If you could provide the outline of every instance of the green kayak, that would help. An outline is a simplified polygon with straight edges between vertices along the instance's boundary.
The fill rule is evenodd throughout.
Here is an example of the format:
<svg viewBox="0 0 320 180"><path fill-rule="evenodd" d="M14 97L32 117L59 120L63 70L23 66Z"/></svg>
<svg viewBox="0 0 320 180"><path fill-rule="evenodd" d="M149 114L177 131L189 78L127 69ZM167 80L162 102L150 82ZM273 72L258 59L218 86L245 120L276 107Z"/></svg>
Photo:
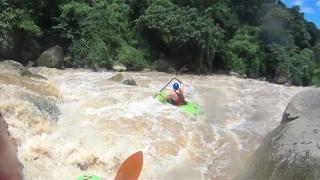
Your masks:
<svg viewBox="0 0 320 180"><path fill-rule="evenodd" d="M193 116L196 116L200 114L201 113L200 109L197 104L189 102L186 103L186 104L178 106L176 106L184 112ZM156 99L162 103L167 104L168 104L166 96L167 98L168 94L167 92L162 92L157 94Z"/></svg>
<svg viewBox="0 0 320 180"><path fill-rule="evenodd" d="M96 176L88 176L84 175L86 176L81 176L76 179L77 180L102 180L102 179Z"/></svg>

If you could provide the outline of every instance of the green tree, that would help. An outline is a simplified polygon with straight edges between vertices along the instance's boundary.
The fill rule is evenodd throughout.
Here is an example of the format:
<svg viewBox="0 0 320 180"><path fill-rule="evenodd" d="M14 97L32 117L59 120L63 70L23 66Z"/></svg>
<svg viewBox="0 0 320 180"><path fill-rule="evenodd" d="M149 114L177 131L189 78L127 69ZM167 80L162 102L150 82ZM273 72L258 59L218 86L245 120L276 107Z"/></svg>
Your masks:
<svg viewBox="0 0 320 180"><path fill-rule="evenodd" d="M290 26L292 36L293 35L295 42L295 43L300 49L309 48L311 47L310 42L311 44L311 37L307 30L304 18L304 16L300 11L300 10L299 6L295 6L289 9L290 14L291 12L292 20Z"/></svg>
<svg viewBox="0 0 320 180"><path fill-rule="evenodd" d="M304 49L298 53L295 58L291 65L291 72L290 72L292 83L297 85L301 85L305 86L311 84L313 77L314 70L315 64L315 58L312 50L308 49Z"/></svg>
<svg viewBox="0 0 320 180"><path fill-rule="evenodd" d="M262 10L262 6L264 2L265 1L259 0L232 0L232 3L233 7L237 13L241 22L252 24L257 24L260 16L259 12L263 11Z"/></svg>
<svg viewBox="0 0 320 180"><path fill-rule="evenodd" d="M213 60L217 51L222 41L223 35L222 29L214 23L212 19L202 14L195 8L183 7L179 7L168 1L154 1L148 8L138 21L140 29L143 29L149 33L153 32L166 47L170 51L166 53L171 55L171 57L174 57L175 52L180 52L184 49L187 54L197 58L198 60L197 64L201 67L207 66L211 71L213 64ZM185 60L185 57L180 58Z"/></svg>
<svg viewBox="0 0 320 180"><path fill-rule="evenodd" d="M227 68L234 71L238 72L242 74L246 73L250 77L256 78L264 74L264 68L265 66L262 52L261 54L261 49L258 42L256 37L259 36L260 30L256 28L246 26L238 30L233 38L229 42L226 48L227 62Z"/></svg>
<svg viewBox="0 0 320 180"><path fill-rule="evenodd" d="M269 9L264 16L261 17L261 19L260 23L262 27L263 33L262 37L263 41L263 43L267 45L272 44L278 44L281 46L292 46L294 43L293 38L290 33L289 29L291 20L292 18L289 12L284 8L280 6L275 5L271 5Z"/></svg>
<svg viewBox="0 0 320 180"><path fill-rule="evenodd" d="M205 13L208 15L217 22L220 26L222 28L226 31L225 32L227 38L231 38L238 28L239 28L240 24L237 14L234 12L230 6L230 2L226 1L222 1L224 2L219 2L212 5L205 10Z"/></svg>
<svg viewBox="0 0 320 180"><path fill-rule="evenodd" d="M31 39L36 39L40 37L43 32L41 28L38 25L35 17L31 16L30 12L24 8L17 8L13 1L5 0L0 0L0 7L1 10L0 15L0 56L8 58L18 59L22 58L21 53L23 49L28 48L26 44L33 40Z"/></svg>
<svg viewBox="0 0 320 180"><path fill-rule="evenodd" d="M124 51L118 51L122 44L133 45L134 37L129 27L129 6L126 4L118 2L108 2L100 0L102 1L86 1L82 2L72 1L61 6L61 15L59 19L59 24L55 27L70 44L70 48L68 50L68 54L71 56L70 65L95 67L98 66L110 67L112 63L117 59L118 53Z"/></svg>
<svg viewBox="0 0 320 180"><path fill-rule="evenodd" d="M320 40L319 43L318 41L314 47L313 46L313 51L315 55L316 62L320 64Z"/></svg>

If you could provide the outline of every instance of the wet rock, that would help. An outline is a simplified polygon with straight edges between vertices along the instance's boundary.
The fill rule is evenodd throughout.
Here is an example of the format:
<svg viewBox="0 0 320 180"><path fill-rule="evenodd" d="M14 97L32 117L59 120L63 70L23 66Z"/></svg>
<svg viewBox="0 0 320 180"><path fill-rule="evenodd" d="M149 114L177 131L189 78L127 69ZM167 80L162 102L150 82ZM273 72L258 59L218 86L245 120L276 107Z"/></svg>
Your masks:
<svg viewBox="0 0 320 180"><path fill-rule="evenodd" d="M61 98L61 96L60 92L55 85L49 82L32 79L28 77L20 77L13 75L8 74L4 74L0 72L0 83L8 85L14 85L22 87L22 88L30 90L41 95L48 96L52 96L57 98Z"/></svg>
<svg viewBox="0 0 320 180"><path fill-rule="evenodd" d="M229 75L234 76L240 78L241 78L241 75L240 74L236 72L231 71L230 70Z"/></svg>
<svg viewBox="0 0 320 180"><path fill-rule="evenodd" d="M43 66L45 66L51 68L62 68L63 66L64 61L64 57L63 48L57 45L55 46L50 48L41 54L39 58L37 60L38 65Z"/></svg>
<svg viewBox="0 0 320 180"><path fill-rule="evenodd" d="M245 79L248 78L246 74L244 74L240 77Z"/></svg>
<svg viewBox="0 0 320 180"><path fill-rule="evenodd" d="M19 161L16 154L16 150L13 144L8 131L8 125L4 119L1 113L0 114L0 179L3 180L22 180L23 176L22 172L23 166Z"/></svg>
<svg viewBox="0 0 320 180"><path fill-rule="evenodd" d="M137 86L136 82L135 81L132 77L127 77L123 82L123 84L127 85L136 86Z"/></svg>
<svg viewBox="0 0 320 180"><path fill-rule="evenodd" d="M117 73L117 74L109 78L108 80L120 82L124 79L124 75L121 73Z"/></svg>
<svg viewBox="0 0 320 180"><path fill-rule="evenodd" d="M23 94L21 98L29 101L35 105L39 110L42 114L46 115L50 119L54 121L58 121L58 117L61 113L57 105L57 101L43 96L37 96L29 94Z"/></svg>
<svg viewBox="0 0 320 180"><path fill-rule="evenodd" d="M284 84L288 82L289 78L289 74L287 72L278 70L277 69L274 80L276 82L274 83L280 84Z"/></svg>
<svg viewBox="0 0 320 180"><path fill-rule="evenodd" d="M173 74L176 73L176 69L172 68L174 67L169 67L168 72L169 73Z"/></svg>
<svg viewBox="0 0 320 180"><path fill-rule="evenodd" d="M33 67L34 63L33 61L28 61L25 67L28 68L29 68Z"/></svg>
<svg viewBox="0 0 320 180"><path fill-rule="evenodd" d="M122 64L116 64L112 66L112 68L114 71L121 72L125 71L128 69Z"/></svg>
<svg viewBox="0 0 320 180"><path fill-rule="evenodd" d="M119 82L121 83L122 81L122 84L135 86L137 85L135 81L132 77L125 75L122 73L117 73L117 74L108 79L109 80Z"/></svg>
<svg viewBox="0 0 320 180"><path fill-rule="evenodd" d="M153 64L153 69L157 70L155 71L164 72L168 72L168 71L170 67L169 63L165 60L163 59L158 59L160 60L156 60Z"/></svg>
<svg viewBox="0 0 320 180"><path fill-rule="evenodd" d="M304 179L313 180L320 179L320 89L310 89L296 95L289 103L283 115L283 118L279 126L265 137L264 141L253 155L245 168L235 179L240 180L263 179L270 180L299 180Z"/></svg>
<svg viewBox="0 0 320 180"><path fill-rule="evenodd" d="M26 76L41 79L47 80L48 79L40 75L32 73L24 67L21 63L11 60L5 60L0 62L0 73L17 76Z"/></svg>
<svg viewBox="0 0 320 180"><path fill-rule="evenodd" d="M8 74L10 74L14 75L21 76L31 75L32 73L27 70L21 63L11 60L5 60L1 62L0 63L0 72Z"/></svg>
<svg viewBox="0 0 320 180"><path fill-rule="evenodd" d="M152 72L152 70L147 68L146 68L141 71L145 72Z"/></svg>

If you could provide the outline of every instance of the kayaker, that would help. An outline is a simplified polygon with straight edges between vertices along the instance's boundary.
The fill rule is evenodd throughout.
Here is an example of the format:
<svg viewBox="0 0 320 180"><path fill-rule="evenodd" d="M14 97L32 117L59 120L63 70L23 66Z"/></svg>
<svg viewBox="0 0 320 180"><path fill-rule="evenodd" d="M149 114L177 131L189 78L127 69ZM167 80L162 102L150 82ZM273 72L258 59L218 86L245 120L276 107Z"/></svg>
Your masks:
<svg viewBox="0 0 320 180"><path fill-rule="evenodd" d="M173 78L175 79L180 83L174 83L173 86L173 91L169 92L169 95L167 97L167 102L174 105L182 105L186 103L185 99L183 95L184 91L184 86L182 80L176 77Z"/></svg>

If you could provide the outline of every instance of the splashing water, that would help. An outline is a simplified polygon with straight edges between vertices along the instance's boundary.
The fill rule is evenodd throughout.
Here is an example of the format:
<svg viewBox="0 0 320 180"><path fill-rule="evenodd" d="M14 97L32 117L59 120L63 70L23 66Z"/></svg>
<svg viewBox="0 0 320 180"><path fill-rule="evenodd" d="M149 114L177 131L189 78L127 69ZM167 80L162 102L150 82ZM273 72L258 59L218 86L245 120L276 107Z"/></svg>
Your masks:
<svg viewBox="0 0 320 180"><path fill-rule="evenodd" d="M182 179L186 180L201 179L231 179L260 143L263 136L278 125L285 107L292 96L305 88L279 86L260 81L217 75L204 76L184 75L180 76L186 85L186 100L198 103L203 112L199 117L195 118L184 113L174 106L162 104L153 98L154 93L161 88L171 77L170 73L148 72L126 73L135 79L138 86L127 86L107 79L113 76L115 72L91 72L87 70L58 70L45 68L40 70L36 69L59 89L62 98L47 96L56 101L60 110L60 114L57 122L51 122L49 116L45 116L33 105L17 96L17 92L24 93L35 93L29 90L19 88L13 85L1 85L1 97L6 99L0 103L0 110L5 111L8 122L19 151L19 158L24 165L24 172L27 179L73 179L81 175L95 175L108 179L112 179L123 160L132 153L142 149L144 156L144 164L140 179L164 179L169 180Z"/></svg>

